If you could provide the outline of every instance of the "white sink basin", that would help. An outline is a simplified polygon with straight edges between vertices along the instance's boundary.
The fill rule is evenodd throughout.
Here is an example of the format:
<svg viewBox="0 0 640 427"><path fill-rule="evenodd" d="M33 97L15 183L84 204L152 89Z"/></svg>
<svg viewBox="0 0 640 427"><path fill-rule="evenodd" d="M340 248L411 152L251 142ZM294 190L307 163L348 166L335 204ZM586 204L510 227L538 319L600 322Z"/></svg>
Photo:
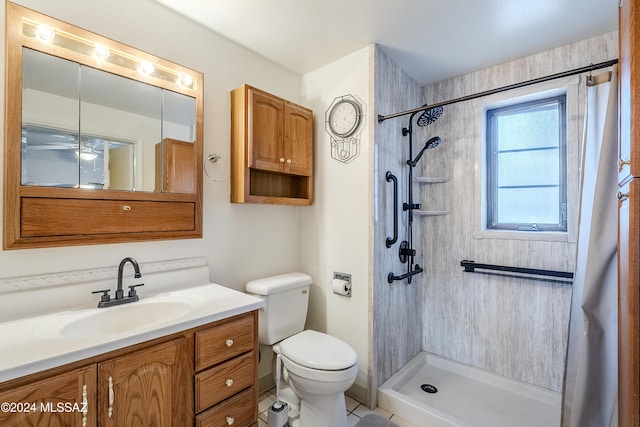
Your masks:
<svg viewBox="0 0 640 427"><path fill-rule="evenodd" d="M90 309L60 313L49 318L35 327L33 332L38 336L45 338L60 338L78 339L127 333L144 329L175 320L189 313L198 303L196 299L175 296L170 299L166 298L158 299L151 298L132 303L111 307Z"/></svg>

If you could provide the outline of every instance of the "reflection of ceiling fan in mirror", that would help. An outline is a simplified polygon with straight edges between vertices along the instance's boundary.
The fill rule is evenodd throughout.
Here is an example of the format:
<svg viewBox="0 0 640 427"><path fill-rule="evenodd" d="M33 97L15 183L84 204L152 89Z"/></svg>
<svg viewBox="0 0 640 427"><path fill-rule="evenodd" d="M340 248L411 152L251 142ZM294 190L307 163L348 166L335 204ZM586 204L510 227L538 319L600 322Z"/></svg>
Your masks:
<svg viewBox="0 0 640 427"><path fill-rule="evenodd" d="M69 131L51 128L35 125L25 125L22 131L22 142L24 149L29 151L44 150L64 150L75 153L79 157L84 160L93 160L100 156L103 156L105 148L112 149L122 146L132 144L128 142L119 141L93 136L83 136L79 145L77 135Z"/></svg>

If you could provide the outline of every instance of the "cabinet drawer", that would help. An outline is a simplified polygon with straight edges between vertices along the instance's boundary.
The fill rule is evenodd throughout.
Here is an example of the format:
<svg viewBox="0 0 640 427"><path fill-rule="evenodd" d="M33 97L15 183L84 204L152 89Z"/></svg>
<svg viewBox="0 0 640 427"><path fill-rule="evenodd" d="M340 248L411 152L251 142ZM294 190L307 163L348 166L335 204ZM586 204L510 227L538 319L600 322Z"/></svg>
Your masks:
<svg viewBox="0 0 640 427"><path fill-rule="evenodd" d="M21 198L21 237L88 235L168 231L190 231L195 229L195 203L187 202L135 201L70 199L38 198L25 197Z"/></svg>
<svg viewBox="0 0 640 427"><path fill-rule="evenodd" d="M249 314L232 321L211 328L205 331L196 333L195 344L196 351L195 362L195 369L198 371L253 349L257 338L255 337L254 314Z"/></svg>
<svg viewBox="0 0 640 427"><path fill-rule="evenodd" d="M226 427L231 426L245 427L250 425L257 420L257 393L255 388L252 387L243 391L208 410L196 416L196 427Z"/></svg>
<svg viewBox="0 0 640 427"><path fill-rule="evenodd" d="M200 412L216 404L242 390L254 384L255 378L255 360L256 356L253 351L243 355L195 375L195 411Z"/></svg>

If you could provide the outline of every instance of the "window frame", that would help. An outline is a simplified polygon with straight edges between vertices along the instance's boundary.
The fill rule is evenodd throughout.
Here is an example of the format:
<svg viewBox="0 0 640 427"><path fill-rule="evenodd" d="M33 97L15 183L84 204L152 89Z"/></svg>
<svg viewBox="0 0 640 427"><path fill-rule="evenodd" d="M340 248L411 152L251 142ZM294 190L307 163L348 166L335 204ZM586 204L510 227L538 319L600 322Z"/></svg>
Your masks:
<svg viewBox="0 0 640 427"><path fill-rule="evenodd" d="M485 114L486 136L486 230L497 230L539 232L568 232L567 216L567 183L568 179L567 162L567 95L564 93L559 95L545 97L523 102L517 102L494 108L487 109ZM499 169L497 143L495 138L497 122L496 117L505 112L524 110L556 102L558 106L558 120L559 180L558 184L559 196L559 216L560 220L557 224L543 223L501 223L497 221L498 209L498 177ZM524 149L520 151L533 151L538 149L528 150Z"/></svg>

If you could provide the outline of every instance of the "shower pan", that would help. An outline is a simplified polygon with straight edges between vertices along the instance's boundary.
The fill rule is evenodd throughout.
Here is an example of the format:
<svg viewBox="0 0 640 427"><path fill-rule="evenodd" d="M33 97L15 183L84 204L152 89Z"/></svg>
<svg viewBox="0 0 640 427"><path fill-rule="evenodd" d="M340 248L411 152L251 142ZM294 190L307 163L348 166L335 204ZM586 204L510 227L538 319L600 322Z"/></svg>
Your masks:
<svg viewBox="0 0 640 427"><path fill-rule="evenodd" d="M395 275L392 271L388 275L388 282L400 281L406 279L410 285L413 276L422 272L423 270L419 265L414 262L416 251L413 247L413 224L414 210L418 210L422 207L420 203L414 203L413 190L413 168L415 168L425 152L438 146L441 142L441 138L437 136L428 139L421 150L414 158L413 153L413 126L414 118L420 111L411 114L408 127L402 129L402 136L409 136L409 159L405 162L408 167L408 178L407 201L401 205L403 212L407 212L407 225L406 238L400 243L399 252L400 261L407 264L407 272L400 275ZM397 177L390 171L386 171L386 180L393 183L394 205L393 237L385 239L387 248L391 248L398 238L398 186ZM443 114L443 107L425 108L416 120L416 124L420 127L425 127L436 121Z"/></svg>

